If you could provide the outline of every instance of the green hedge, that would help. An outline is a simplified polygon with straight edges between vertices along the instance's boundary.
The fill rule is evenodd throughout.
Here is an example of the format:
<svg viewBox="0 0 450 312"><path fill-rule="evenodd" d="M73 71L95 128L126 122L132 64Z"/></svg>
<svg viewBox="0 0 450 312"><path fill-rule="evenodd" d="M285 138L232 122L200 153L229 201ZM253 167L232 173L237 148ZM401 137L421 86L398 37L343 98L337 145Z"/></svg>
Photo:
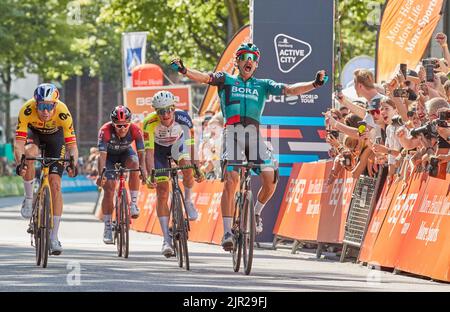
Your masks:
<svg viewBox="0 0 450 312"><path fill-rule="evenodd" d="M12 176L14 177L0 177L0 197L13 196L20 196L24 194L23 183L23 181L21 177L17 176Z"/></svg>

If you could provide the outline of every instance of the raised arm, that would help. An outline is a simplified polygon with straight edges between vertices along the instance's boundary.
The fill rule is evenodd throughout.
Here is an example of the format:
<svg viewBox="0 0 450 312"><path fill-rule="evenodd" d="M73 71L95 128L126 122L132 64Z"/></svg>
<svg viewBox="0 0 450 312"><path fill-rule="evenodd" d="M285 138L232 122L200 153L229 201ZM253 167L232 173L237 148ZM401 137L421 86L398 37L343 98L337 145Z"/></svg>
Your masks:
<svg viewBox="0 0 450 312"><path fill-rule="evenodd" d="M306 82L300 82L286 86L284 90L285 95L299 95L313 90L321 86L328 80L328 76L326 74L325 70L320 70L322 71L317 72L316 77L314 81Z"/></svg>
<svg viewBox="0 0 450 312"><path fill-rule="evenodd" d="M186 76L190 79L197 82L206 84L210 81L210 77L209 73L205 73L198 71L194 69L189 69L185 67L181 59L179 58L175 58L177 59L172 60L171 65L173 69Z"/></svg>

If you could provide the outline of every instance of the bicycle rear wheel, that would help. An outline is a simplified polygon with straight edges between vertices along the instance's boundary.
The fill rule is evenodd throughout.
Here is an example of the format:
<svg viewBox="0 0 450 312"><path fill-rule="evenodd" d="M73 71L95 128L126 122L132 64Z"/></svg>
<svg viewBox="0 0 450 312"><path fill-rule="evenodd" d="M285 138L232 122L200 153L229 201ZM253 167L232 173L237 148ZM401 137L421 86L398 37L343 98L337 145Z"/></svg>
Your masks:
<svg viewBox="0 0 450 312"><path fill-rule="evenodd" d="M51 208L51 204L50 191L48 186L44 186L42 193L43 195L41 214L40 238L41 242L40 247L41 247L42 267L45 268L47 267L49 253L50 241L50 230L51 225L50 220Z"/></svg>
<svg viewBox="0 0 450 312"><path fill-rule="evenodd" d="M244 227L240 225L242 220L241 215L240 197L238 193L235 199L234 215L232 229L232 233L235 238L235 244L232 252L233 268L234 272L238 272L240 268L241 259L242 255L242 230Z"/></svg>
<svg viewBox="0 0 450 312"><path fill-rule="evenodd" d="M253 256L254 244L256 229L254 208L252 198L252 192L248 190L244 197L243 206L243 223L244 227L243 236L243 250L244 270L246 275L250 274L252 267Z"/></svg>
<svg viewBox="0 0 450 312"><path fill-rule="evenodd" d="M122 194L121 215L122 213L121 222L121 226L122 246L123 256L124 258L128 258L129 252L129 207L128 205L126 189L122 189Z"/></svg>
<svg viewBox="0 0 450 312"><path fill-rule="evenodd" d="M114 234L114 241L116 244L118 254L118 258L122 256L123 248L123 244L122 242L123 238L121 234L121 210L120 208L121 202L119 202L119 198L117 194L116 196L115 207L115 219L113 228Z"/></svg>

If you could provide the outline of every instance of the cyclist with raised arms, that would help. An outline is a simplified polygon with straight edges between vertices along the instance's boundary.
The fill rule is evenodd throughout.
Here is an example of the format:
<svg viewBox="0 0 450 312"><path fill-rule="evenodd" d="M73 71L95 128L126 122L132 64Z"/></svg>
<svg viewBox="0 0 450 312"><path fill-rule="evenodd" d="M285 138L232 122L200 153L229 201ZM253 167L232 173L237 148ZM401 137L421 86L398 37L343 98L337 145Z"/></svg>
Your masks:
<svg viewBox="0 0 450 312"><path fill-rule="evenodd" d="M314 81L289 84L278 83L269 79L258 79L254 77L260 57L260 50L253 43L245 43L240 45L236 52L235 66L239 72L237 76L233 76L225 72L205 73L185 67L181 59L176 58L171 63L172 68L194 81L211 85L217 86L220 100L220 105L224 118L224 122L222 160L239 160L239 152L245 152L246 159L258 165L262 165L262 169L257 171L261 178L262 185L259 191L255 205L256 229L259 234L262 230L262 224L261 213L265 205L272 196L276 188L275 173L271 154L259 133L260 120L264 107L267 95L299 95L315 89L323 85L329 79L324 70L317 72ZM224 187L221 202L224 230L224 235L222 241L222 247L227 251L233 250L234 245L233 237L231 230L233 215L233 200L239 180L239 176L235 168L228 167L224 177ZM246 133L255 133L255 137L246 140Z"/></svg>
<svg viewBox="0 0 450 312"><path fill-rule="evenodd" d="M119 105L114 108L110 115L111 121L104 124L99 131L98 138L98 146L100 154L98 161L98 170L100 174L104 168L107 170L114 169L115 163L120 163L122 167L130 169L137 169L141 167L143 176L142 180L146 181L144 146L142 132L139 127L131 122L132 113L128 107ZM97 180L97 185L103 187L104 193L102 204L103 219L105 224L103 238L104 244L113 244L112 229L111 225L112 213L114 207L115 177L114 172L106 172L104 176L105 181L102 181L100 175ZM130 172L129 182L128 182L131 200L130 205L130 213L132 218L137 218L139 215L139 209L137 206L137 200L139 193L139 171L134 172ZM135 141L138 156L132 146Z"/></svg>
<svg viewBox="0 0 450 312"><path fill-rule="evenodd" d="M174 95L168 91L159 91L153 96L152 103L155 110L144 119L143 123L147 170L150 175L152 169L169 168L168 155L181 166L191 165L191 159L198 167L198 161L193 157L194 152L193 124L189 115L184 111L175 108L176 101ZM169 189L169 173L156 173L156 181L149 181L150 188L156 188L157 196L157 214L163 234L162 254L167 258L173 256L174 252L169 231L169 209L168 205ZM192 189L194 182L193 169L183 170L184 199L190 221L198 219L198 212L191 199ZM202 175L195 178L196 182L201 182L205 177Z"/></svg>
<svg viewBox="0 0 450 312"><path fill-rule="evenodd" d="M39 145L45 145L45 156L53 158L64 158L67 154L77 160L78 152L72 118L67 106L59 100L59 91L53 84L45 83L39 85L34 92L34 97L25 103L19 112L17 128L15 137L14 150L15 160L18 165L15 172L23 178L24 182L25 198L22 205L21 213L24 218L31 218L32 213L33 193L35 173L34 161L26 161L24 165L20 165L22 155L29 157L39 157ZM64 168L62 163L57 162L50 166L49 173L49 179L53 208L53 228L50 234L50 254L59 256L63 250L58 238L59 226L63 209L63 200L61 190L61 178ZM74 177L78 174L76 164L72 169L69 165L66 169L70 177Z"/></svg>

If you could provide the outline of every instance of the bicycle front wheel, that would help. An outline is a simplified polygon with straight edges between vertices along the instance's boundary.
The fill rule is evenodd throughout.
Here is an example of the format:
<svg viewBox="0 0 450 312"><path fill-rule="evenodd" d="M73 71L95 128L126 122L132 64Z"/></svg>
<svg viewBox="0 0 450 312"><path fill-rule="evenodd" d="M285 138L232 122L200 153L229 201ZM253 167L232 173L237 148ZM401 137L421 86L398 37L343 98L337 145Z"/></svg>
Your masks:
<svg viewBox="0 0 450 312"><path fill-rule="evenodd" d="M122 246L123 256L124 258L128 258L129 252L129 221L129 205L128 205L126 189L123 189L122 191L121 218L121 226Z"/></svg>
<svg viewBox="0 0 450 312"><path fill-rule="evenodd" d="M234 247L232 251L233 267L234 272L238 272L240 268L241 259L242 255L242 233L245 227L241 225L243 219L241 217L241 212L240 197L238 193L235 198L234 219L233 217L232 233L235 238L235 242Z"/></svg>
<svg viewBox="0 0 450 312"><path fill-rule="evenodd" d="M179 267L183 267L183 263L184 261L185 268L189 271L189 260L187 242L187 227L185 219L182 208L182 198L180 193L177 189L173 193L172 207L174 230L174 245L176 252Z"/></svg>
<svg viewBox="0 0 450 312"><path fill-rule="evenodd" d="M42 249L41 246L39 221L40 205L40 196L38 195L35 199L34 203L33 204L33 210L32 221L35 248L36 256L36 266L40 266L42 258L42 252L41 254Z"/></svg>
<svg viewBox="0 0 450 312"><path fill-rule="evenodd" d="M116 196L115 205L115 220L113 223L113 229L114 241L116 245L118 254L118 257L122 257L123 249L123 242L122 244L123 237L121 233L121 216L122 218L121 211L121 202L119 202L119 198L117 194Z"/></svg>
<svg viewBox="0 0 450 312"><path fill-rule="evenodd" d="M252 192L248 191L245 195L243 205L243 223L244 227L243 236L243 250L244 270L246 275L250 274L252 267L253 258L254 244L256 229L255 216L253 203L252 198Z"/></svg>
<svg viewBox="0 0 450 312"><path fill-rule="evenodd" d="M48 186L44 186L42 191L43 197L42 205L40 211L41 215L40 216L41 223L40 230L40 242L42 262L42 267L45 268L47 267L49 253L50 241L50 236L51 224L50 220L51 210L51 197L50 190Z"/></svg>

